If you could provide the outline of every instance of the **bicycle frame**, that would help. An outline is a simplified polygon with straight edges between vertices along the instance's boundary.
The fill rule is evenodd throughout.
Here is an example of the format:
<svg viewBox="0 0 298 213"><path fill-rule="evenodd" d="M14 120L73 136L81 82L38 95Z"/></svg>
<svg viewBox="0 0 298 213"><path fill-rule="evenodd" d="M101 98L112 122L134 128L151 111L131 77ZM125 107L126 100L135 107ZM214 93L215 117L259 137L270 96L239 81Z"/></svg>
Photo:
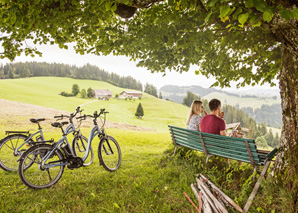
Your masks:
<svg viewBox="0 0 298 213"><path fill-rule="evenodd" d="M46 162L49 158L56 150L57 149L59 149L65 140L70 149L72 155L74 156L74 152L70 145L66 136L72 132L76 132L75 127L73 124L71 124L65 129L63 137L57 142L51 151L44 156L42 160L41 167L46 168L50 168L59 166L63 166L67 165L67 158L66 160L65 158L66 162L55 164L45 165ZM103 134L101 130L99 128L97 124L96 124L91 131L89 135L87 147L86 152L83 158L81 159L84 161L86 160L89 154L89 152L91 148L92 141L96 135L101 135Z"/></svg>
<svg viewBox="0 0 298 213"><path fill-rule="evenodd" d="M45 163L54 152L57 149L61 149L61 147L64 141L66 142L70 150L72 155L74 156L74 153L71 147L67 138L68 135L73 132L77 132L77 131L73 123L70 123L65 129L62 137L54 146L52 150L43 157L41 166L44 168L49 168L58 166L62 166L67 164L67 162L58 164L49 165L45 165Z"/></svg>
<svg viewBox="0 0 298 213"><path fill-rule="evenodd" d="M39 129L38 131L33 134L28 136L26 140L16 149L14 154L17 155L19 155L23 153L19 151L20 148L27 143L28 143L28 140L29 142L31 138L32 139L35 135L40 134L43 142L45 139L44 140L44 135L42 129Z"/></svg>

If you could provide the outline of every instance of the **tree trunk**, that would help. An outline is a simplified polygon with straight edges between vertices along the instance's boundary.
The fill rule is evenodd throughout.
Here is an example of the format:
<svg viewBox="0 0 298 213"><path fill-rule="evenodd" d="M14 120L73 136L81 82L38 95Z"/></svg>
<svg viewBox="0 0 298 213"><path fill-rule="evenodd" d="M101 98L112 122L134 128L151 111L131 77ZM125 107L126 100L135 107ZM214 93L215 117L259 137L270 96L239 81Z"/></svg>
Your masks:
<svg viewBox="0 0 298 213"><path fill-rule="evenodd" d="M279 152L273 170L276 177L292 194L294 201L294 205L298 206L298 26L298 21L293 19L292 21L288 22L280 18L273 21L274 26L271 29L274 34L282 44L282 63L279 77L280 83L280 90L283 120L283 125Z"/></svg>

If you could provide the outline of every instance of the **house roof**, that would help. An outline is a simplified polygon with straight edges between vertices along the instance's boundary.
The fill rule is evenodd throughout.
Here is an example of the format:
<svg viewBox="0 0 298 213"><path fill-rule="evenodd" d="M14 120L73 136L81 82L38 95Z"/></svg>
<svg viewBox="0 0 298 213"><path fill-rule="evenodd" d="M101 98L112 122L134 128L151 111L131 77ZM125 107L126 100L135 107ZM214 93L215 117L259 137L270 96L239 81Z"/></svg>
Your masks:
<svg viewBox="0 0 298 213"><path fill-rule="evenodd" d="M101 95L113 95L113 93L109 90L94 90L94 93L96 96Z"/></svg>
<svg viewBox="0 0 298 213"><path fill-rule="evenodd" d="M123 91L122 94L124 92L128 94L142 94L142 92L136 91Z"/></svg>

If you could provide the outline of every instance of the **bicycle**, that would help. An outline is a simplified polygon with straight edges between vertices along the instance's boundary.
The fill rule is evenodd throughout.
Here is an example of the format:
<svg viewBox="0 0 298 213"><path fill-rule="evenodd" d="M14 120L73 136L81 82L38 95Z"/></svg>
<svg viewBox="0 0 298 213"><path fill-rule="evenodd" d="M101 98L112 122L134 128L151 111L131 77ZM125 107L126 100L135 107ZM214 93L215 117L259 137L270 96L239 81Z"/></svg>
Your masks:
<svg viewBox="0 0 298 213"><path fill-rule="evenodd" d="M40 124L41 121L45 121L45 118L40 118L36 119L32 118L30 120L32 123L36 123L38 126L38 131L32 134L29 133L29 131L7 131L5 132L7 136L0 141L0 166L3 170L8 171L16 171L18 168L18 163L17 161L19 158L23 153L25 151L30 147L40 142L45 143L50 142L50 143L55 141L52 139L47 141L44 139L44 135L41 127ZM33 136L36 136L35 140L34 140Z"/></svg>
<svg viewBox="0 0 298 213"><path fill-rule="evenodd" d="M82 167L84 162L88 157L92 142L95 137L98 136L99 140L98 152L99 162L106 170L111 172L117 170L120 166L122 157L120 147L115 139L105 133L104 127L106 119L106 114L105 109L102 109L98 115L96 110L93 115L86 115L76 118L83 120L91 116L93 119L94 126L89 135L88 142L85 154L83 158L74 156L73 150L64 142L67 141L63 128L69 122L56 122L52 123L52 126L60 128L63 134L62 138L57 142L51 145L49 144L39 144L27 150L21 157L18 172L21 179L24 184L31 188L40 189L49 187L58 182L62 175L66 166L70 169L74 169ZM102 125L100 129L97 123L97 118L102 115L104 115L104 122L102 119ZM34 161L29 168L25 169L27 161ZM68 151L66 147L70 149Z"/></svg>
<svg viewBox="0 0 298 213"><path fill-rule="evenodd" d="M69 118L69 124L65 129L63 134L68 135L73 132L74 138L72 142L72 148L73 152L71 152L69 148L70 146L68 140L66 141L67 143L64 149L67 154L67 155L71 155L76 157L80 157L85 155L86 150L86 146L88 143L88 139L84 136L81 133L79 128L81 124L81 119L79 122L77 129L73 123L73 119L77 114L82 112L84 110L80 110L80 106L78 106L75 113L70 114L70 116L66 115L55 116L53 117L58 119L56 121L61 120L64 118ZM92 147L90 149L90 154L89 158L84 161L83 166L88 166L92 164L94 159L94 155Z"/></svg>

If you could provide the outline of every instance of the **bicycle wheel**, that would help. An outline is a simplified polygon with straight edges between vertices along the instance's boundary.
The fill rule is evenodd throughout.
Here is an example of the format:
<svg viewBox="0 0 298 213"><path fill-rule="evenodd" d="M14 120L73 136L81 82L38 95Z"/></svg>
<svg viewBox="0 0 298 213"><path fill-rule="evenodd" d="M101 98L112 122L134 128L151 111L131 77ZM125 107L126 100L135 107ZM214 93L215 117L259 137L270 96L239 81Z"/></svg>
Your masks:
<svg viewBox="0 0 298 213"><path fill-rule="evenodd" d="M84 136L79 136L74 138L72 144L72 148L74 152L74 154L78 157L83 158L86 152L88 143L88 139ZM92 164L94 159L94 155L92 147L90 147L89 155L88 156L86 160L84 161L83 166L88 166Z"/></svg>
<svg viewBox="0 0 298 213"><path fill-rule="evenodd" d="M117 170L120 166L122 157L120 147L117 142L114 138L110 136L105 136L107 137L102 138L99 144L98 151L98 156L101 163L105 169L109 171L113 171Z"/></svg>
<svg viewBox="0 0 298 213"><path fill-rule="evenodd" d="M13 134L15 135L10 135L4 138L0 143L0 167L5 170L8 171L17 171L19 162L17 161L23 152L27 150L29 148L25 145L29 145L27 143L22 146L19 150L19 153L15 153L16 149L23 144L27 137L26 135L18 134Z"/></svg>
<svg viewBox="0 0 298 213"><path fill-rule="evenodd" d="M61 177L63 173L64 169L64 165L57 166L45 169L41 167L42 160L46 154L53 150L52 146L48 144L41 144L32 147L25 152L21 157L18 172L21 179L24 184L31 188L40 189L49 187L56 183ZM54 152L47 161L45 165L48 165L55 161L63 160L64 157L61 151L57 149ZM33 162L31 166L25 170L24 169L29 160L30 163L33 159ZM60 164L59 161L55 163Z"/></svg>

